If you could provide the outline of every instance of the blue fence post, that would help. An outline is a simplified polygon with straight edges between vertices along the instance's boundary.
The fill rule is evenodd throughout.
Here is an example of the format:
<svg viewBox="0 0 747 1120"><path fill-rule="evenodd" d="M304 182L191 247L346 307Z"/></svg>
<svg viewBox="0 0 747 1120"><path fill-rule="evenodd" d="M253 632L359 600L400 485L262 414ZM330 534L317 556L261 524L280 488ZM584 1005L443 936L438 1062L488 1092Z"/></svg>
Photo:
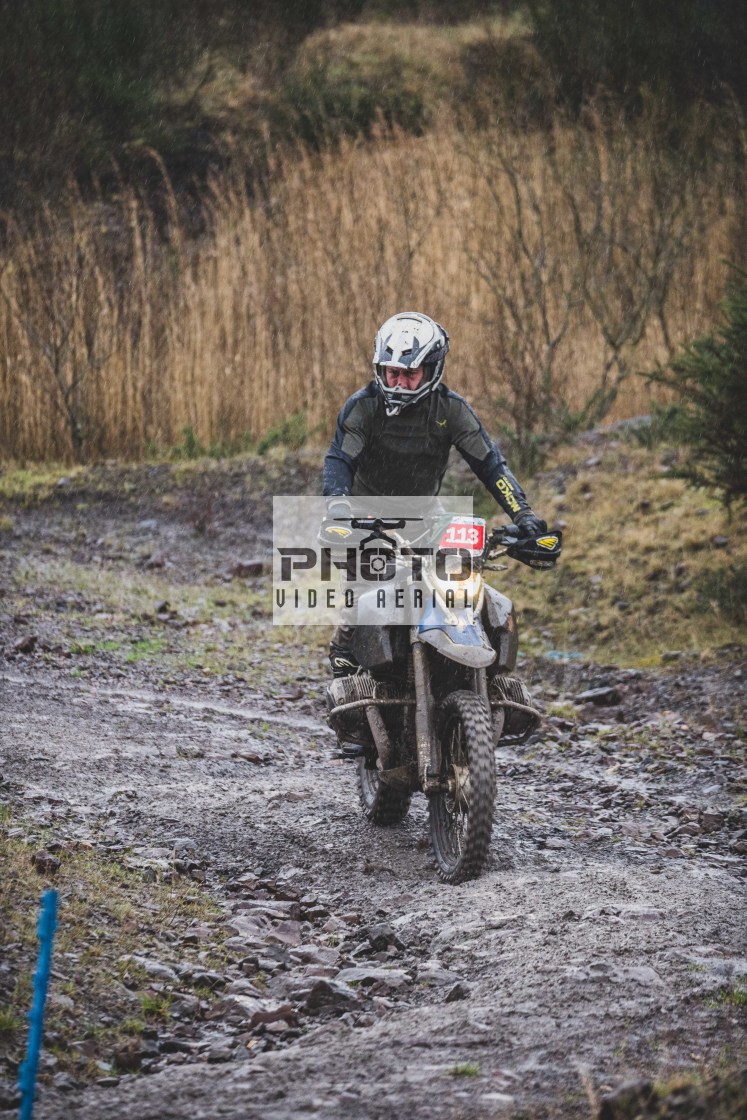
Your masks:
<svg viewBox="0 0 747 1120"><path fill-rule="evenodd" d="M19 1072L19 1088L21 1093L20 1120L31 1120L34 1102L39 1055L43 1037L43 1020L51 963L53 941L57 923L57 904L58 896L56 890L47 890L42 897L37 932L40 945L37 967L34 979L34 990L32 1007L28 1015L30 1026L26 1055Z"/></svg>

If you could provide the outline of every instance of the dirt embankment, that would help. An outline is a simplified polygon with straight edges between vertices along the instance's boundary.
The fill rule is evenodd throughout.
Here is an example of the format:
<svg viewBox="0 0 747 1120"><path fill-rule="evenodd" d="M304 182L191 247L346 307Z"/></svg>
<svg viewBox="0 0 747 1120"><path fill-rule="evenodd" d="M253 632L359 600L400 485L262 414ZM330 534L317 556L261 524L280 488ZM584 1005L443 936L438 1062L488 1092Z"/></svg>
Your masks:
<svg viewBox="0 0 747 1120"><path fill-rule="evenodd" d="M744 856L747 850L743 723L744 666L736 651L644 672L534 658L521 668L546 716L542 730L523 746L497 748L498 797L489 868L480 880L453 889L437 883L428 849L424 801L417 797L403 826L377 830L365 825L357 808L353 768L338 759L322 714L325 635L272 631L262 565L270 508L258 479L230 473L177 487L155 473L151 492L90 488L70 502L65 484L40 506L13 504L2 550L4 596L0 601L4 851L10 871L0 998L22 1015L33 961L33 923L18 916L47 878L60 886L62 910L43 1069L39 1117L293 1117L307 1110L328 1117L626 1116L622 1082L641 1115L696 1115L694 1101L709 1099L706 1115L736 1117L746 1098L736 1072L745 1065ZM9 1105L22 1038L11 1029L2 1036L9 1074L1 1099Z"/></svg>

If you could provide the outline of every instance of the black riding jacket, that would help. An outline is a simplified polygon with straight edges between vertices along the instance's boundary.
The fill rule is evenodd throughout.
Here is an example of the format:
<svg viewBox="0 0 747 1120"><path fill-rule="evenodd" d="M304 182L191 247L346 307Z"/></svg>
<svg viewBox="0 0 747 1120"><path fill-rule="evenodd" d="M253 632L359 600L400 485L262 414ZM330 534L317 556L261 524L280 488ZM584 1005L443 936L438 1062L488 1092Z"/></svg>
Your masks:
<svg viewBox="0 0 747 1120"><path fill-rule="evenodd" d="M338 416L336 431L325 458L323 476L323 495L433 495L438 493L447 466L450 448L455 446L475 474L512 519L530 508L524 493L499 450L466 400L442 384L415 404L407 406L397 416L387 416L383 397L374 380L347 399Z"/></svg>

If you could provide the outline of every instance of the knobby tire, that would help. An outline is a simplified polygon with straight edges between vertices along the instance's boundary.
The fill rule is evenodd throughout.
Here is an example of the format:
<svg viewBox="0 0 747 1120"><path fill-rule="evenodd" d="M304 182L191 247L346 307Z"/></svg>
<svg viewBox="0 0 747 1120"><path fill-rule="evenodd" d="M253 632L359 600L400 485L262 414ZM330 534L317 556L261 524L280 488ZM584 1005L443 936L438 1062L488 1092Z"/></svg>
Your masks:
<svg viewBox="0 0 747 1120"><path fill-rule="evenodd" d="M480 876L487 860L491 839L496 785L494 753L494 737L490 714L480 696L470 691L455 691L441 703L439 714L439 731L442 755L442 778L468 775L467 780L459 782L460 798L443 791L429 797L429 826L432 849L441 881L457 883Z"/></svg>
<svg viewBox="0 0 747 1120"><path fill-rule="evenodd" d="M373 825L390 826L400 823L406 817L410 804L411 794L388 785L380 779L378 771L367 769L363 757L358 762L358 788L361 805L365 816Z"/></svg>

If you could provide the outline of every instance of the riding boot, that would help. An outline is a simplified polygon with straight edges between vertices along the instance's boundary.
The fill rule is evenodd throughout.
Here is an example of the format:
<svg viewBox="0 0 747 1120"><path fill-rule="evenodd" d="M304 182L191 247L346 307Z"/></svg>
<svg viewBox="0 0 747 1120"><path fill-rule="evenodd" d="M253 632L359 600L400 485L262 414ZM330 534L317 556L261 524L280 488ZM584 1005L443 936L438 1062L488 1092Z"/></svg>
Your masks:
<svg viewBox="0 0 747 1120"><path fill-rule="evenodd" d="M333 633L329 648L329 656L333 677L337 678L349 676L359 671L361 666L353 654L351 649L354 630L353 626L339 625Z"/></svg>

